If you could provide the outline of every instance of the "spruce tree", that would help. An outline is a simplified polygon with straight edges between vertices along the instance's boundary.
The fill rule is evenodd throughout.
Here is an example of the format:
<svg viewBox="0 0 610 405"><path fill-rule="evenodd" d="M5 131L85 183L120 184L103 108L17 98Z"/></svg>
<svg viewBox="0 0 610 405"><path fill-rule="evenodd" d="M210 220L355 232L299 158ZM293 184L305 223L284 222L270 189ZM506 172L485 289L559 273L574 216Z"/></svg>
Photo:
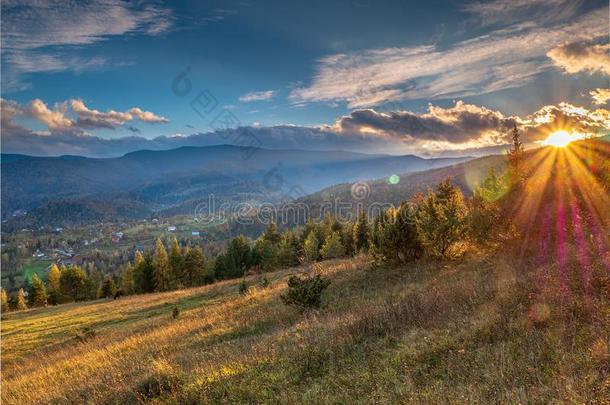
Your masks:
<svg viewBox="0 0 610 405"><path fill-rule="evenodd" d="M119 286L122 292L127 295L135 293L135 287L134 268L132 264L128 263L126 267L120 272L119 281Z"/></svg>
<svg viewBox="0 0 610 405"><path fill-rule="evenodd" d="M202 282L211 282L211 280L204 280L205 266L205 259L202 250L198 245L188 250L185 259L185 280L188 286L194 286L199 284Z"/></svg>
<svg viewBox="0 0 610 405"><path fill-rule="evenodd" d="M158 238L156 242L155 254L153 263L154 267L154 285L156 291L165 291L169 290L172 283L172 278L168 255L162 241Z"/></svg>
<svg viewBox="0 0 610 405"><path fill-rule="evenodd" d="M28 295L30 306L33 307L42 306L47 303L47 293L46 288L42 280L35 273L32 278L30 283L29 296Z"/></svg>

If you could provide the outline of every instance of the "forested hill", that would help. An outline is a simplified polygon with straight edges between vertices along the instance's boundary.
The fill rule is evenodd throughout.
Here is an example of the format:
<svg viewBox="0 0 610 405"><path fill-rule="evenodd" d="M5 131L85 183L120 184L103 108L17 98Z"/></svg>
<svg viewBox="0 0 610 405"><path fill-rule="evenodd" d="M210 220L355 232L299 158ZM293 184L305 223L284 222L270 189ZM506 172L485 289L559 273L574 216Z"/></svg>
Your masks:
<svg viewBox="0 0 610 405"><path fill-rule="evenodd" d="M222 145L207 147L186 147L164 151L141 151L130 153L118 158L98 159L73 156L49 157L34 157L19 155L2 155L2 210L5 219L17 210L32 211L31 215L41 220L70 222L71 217L58 213L57 204L71 203L73 212L88 211L86 216L75 215L76 222L123 215L129 217L134 213L145 215L155 211L172 210L176 213L189 210L199 201L213 194L221 201L241 201L246 200L272 202L289 193L299 197L331 185L363 178L371 179L398 173L426 170L459 163L468 158L425 159L412 155L398 156L365 154L335 151L274 150ZM83 210L77 209L79 204L83 206Z"/></svg>

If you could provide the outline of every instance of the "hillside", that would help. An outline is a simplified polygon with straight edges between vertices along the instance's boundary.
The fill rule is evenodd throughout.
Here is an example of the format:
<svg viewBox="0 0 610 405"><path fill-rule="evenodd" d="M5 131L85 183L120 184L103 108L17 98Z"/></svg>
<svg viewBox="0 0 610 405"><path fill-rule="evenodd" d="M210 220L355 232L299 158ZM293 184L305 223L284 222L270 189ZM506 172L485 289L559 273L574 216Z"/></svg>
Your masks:
<svg viewBox="0 0 610 405"><path fill-rule="evenodd" d="M7 218L16 210L29 211L28 217L19 219L17 226L56 225L72 222L78 223L89 218L106 218L106 212L117 213L116 219L133 217L132 212L145 216L152 212L166 212L170 214L192 213L195 205L213 194L219 203L249 201L273 203L286 196L299 197L331 185L363 178L376 178L400 172L410 172L446 166L463 161L468 158L424 159L410 155L402 156L374 155L346 152L318 152L295 150L271 150L224 145L207 147L186 147L164 151L140 151L127 154L119 158L99 159L72 156L50 157L32 157L20 155L2 155L2 204L3 218ZM74 218L48 215L54 211L44 206L60 202L70 202L75 212L90 211L87 218L76 214ZM103 201L108 207L91 211L91 200ZM118 200L120 207L112 207Z"/></svg>
<svg viewBox="0 0 610 405"><path fill-rule="evenodd" d="M586 403L607 398L609 384L608 351L608 302L610 291L598 285L586 294L578 287L578 262L570 263L568 295L560 294L556 263L540 267L526 260L491 252L453 262L419 262L408 267L371 270L363 258L320 263L320 271L331 280L321 311L304 314L282 304L279 298L288 276L306 269L295 268L268 274L271 284L267 289L258 285L258 275L246 279L253 287L247 296L238 295L238 279L187 290L73 304L7 314L2 324L3 365L2 380L2 402L8 404L60 402L129 403L146 394L160 403L229 402L233 403L300 402L325 403L350 402L355 397L366 403L446 403L448 398L465 402L541 403L558 402ZM603 281L602 263L596 262L591 266L593 280ZM172 319L172 307L181 308L180 318Z"/></svg>

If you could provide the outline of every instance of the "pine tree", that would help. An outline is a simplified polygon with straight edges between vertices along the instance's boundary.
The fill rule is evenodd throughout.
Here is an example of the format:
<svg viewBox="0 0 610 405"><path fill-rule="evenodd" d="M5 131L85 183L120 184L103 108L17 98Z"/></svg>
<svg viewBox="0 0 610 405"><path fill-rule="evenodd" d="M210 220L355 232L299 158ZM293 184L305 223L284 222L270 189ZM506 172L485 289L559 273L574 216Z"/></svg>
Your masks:
<svg viewBox="0 0 610 405"><path fill-rule="evenodd" d="M169 257L169 261L171 270L172 280L177 284L183 284L184 260L180 247L176 238L174 237L172 242L172 246L170 250Z"/></svg>
<svg viewBox="0 0 610 405"><path fill-rule="evenodd" d="M18 291L16 301L16 309L19 310L23 310L27 309L27 307L25 295L23 288L20 288Z"/></svg>
<svg viewBox="0 0 610 405"><path fill-rule="evenodd" d="M362 210L359 214L353 229L354 237L354 249L356 253L363 251L367 251L369 246L369 228L368 221L366 213Z"/></svg>
<svg viewBox="0 0 610 405"><path fill-rule="evenodd" d="M445 257L453 245L465 236L465 226L466 208L462 193L452 185L450 181L444 181L439 184L436 192L430 190L427 196L418 207L416 224L418 233L421 241L432 255L436 255Z"/></svg>
<svg viewBox="0 0 610 405"><path fill-rule="evenodd" d="M320 253L324 259L331 259L341 257L345 255L345 249L342 243L340 234L337 230L329 236L324 244L321 249Z"/></svg>
<svg viewBox="0 0 610 405"><path fill-rule="evenodd" d="M35 273L32 278L30 283L29 296L28 295L30 306L33 307L42 306L47 303L47 293L46 288L42 280Z"/></svg>
<svg viewBox="0 0 610 405"><path fill-rule="evenodd" d="M513 129L511 132L512 144L511 148L508 152L507 156L511 172L518 183L523 177L523 165L525 158L525 154L521 139L521 136L516 124L515 122Z"/></svg>
<svg viewBox="0 0 610 405"><path fill-rule="evenodd" d="M9 310L8 301L8 297L5 289L4 288L0 288L0 300L1 304L0 311L3 313L7 312Z"/></svg>
<svg viewBox="0 0 610 405"><path fill-rule="evenodd" d="M60 271L56 263L52 264L48 274L48 288L49 302L54 305L59 304L61 301L60 278Z"/></svg>
<svg viewBox="0 0 610 405"><path fill-rule="evenodd" d="M168 255L162 241L158 238L156 241L156 246L154 259L153 263L154 267L154 285L156 291L166 291L170 288L172 281L171 272Z"/></svg>

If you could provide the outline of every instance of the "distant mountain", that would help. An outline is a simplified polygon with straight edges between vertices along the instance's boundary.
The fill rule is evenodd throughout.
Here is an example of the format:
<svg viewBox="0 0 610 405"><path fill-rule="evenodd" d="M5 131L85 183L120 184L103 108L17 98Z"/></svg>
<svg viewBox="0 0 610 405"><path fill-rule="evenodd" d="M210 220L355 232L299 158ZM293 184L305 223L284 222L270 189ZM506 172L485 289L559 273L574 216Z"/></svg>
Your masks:
<svg viewBox="0 0 610 405"><path fill-rule="evenodd" d="M411 155L399 156L375 155L338 151L276 150L223 145L206 147L185 147L164 151L152 151L146 150L130 153L118 158L101 159L76 156L42 157L3 154L1 159L2 171L2 219L10 218L17 210L29 212L19 223L55 225L93 220L145 217L154 212L165 214L192 213L196 205L213 194L218 203L247 201L273 203L287 197L298 198L334 184L383 177L393 174L427 170L457 164L469 158L425 159Z"/></svg>
<svg viewBox="0 0 610 405"><path fill-rule="evenodd" d="M498 174L505 170L506 162L506 155L491 155L444 167L425 171L401 173L394 180L393 184L389 182L387 178L366 182L366 190L361 199L354 198L352 194L352 183L337 184L298 199L295 203L301 203L308 207L310 213L316 218L320 217L321 206L324 210L335 209L337 202L354 208L365 207L375 204L380 206L387 204L397 206L417 193L421 192L425 193L429 187L433 187L445 178L450 178L466 195L470 195L474 189L488 174L490 169L494 168ZM610 160L610 135L596 138L574 142L572 146L576 152L567 152L570 158L577 158L583 161L593 174L601 177L606 176L610 177L610 173L600 173L604 169L600 163L604 160ZM526 151L531 155L545 152L538 148ZM543 147L553 151L552 146Z"/></svg>

